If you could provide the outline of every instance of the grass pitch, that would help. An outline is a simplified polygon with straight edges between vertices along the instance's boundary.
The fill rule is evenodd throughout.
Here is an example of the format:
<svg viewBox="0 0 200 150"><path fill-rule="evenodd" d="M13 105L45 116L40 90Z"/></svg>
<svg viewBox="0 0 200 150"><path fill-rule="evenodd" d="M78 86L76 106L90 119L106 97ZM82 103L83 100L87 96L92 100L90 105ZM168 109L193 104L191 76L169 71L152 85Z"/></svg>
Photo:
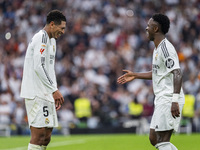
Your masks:
<svg viewBox="0 0 200 150"><path fill-rule="evenodd" d="M147 135L125 134L98 134L96 135L92 134L90 135L79 135L61 136L57 136L53 135L52 138L51 142L48 147L47 150L156 150L150 143ZM199 150L200 148L200 134L193 134L189 135L181 134L179 135L173 135L171 141L179 150ZM29 136L16 136L12 137L0 137L0 150L27 150L27 146L29 142L30 138Z"/></svg>

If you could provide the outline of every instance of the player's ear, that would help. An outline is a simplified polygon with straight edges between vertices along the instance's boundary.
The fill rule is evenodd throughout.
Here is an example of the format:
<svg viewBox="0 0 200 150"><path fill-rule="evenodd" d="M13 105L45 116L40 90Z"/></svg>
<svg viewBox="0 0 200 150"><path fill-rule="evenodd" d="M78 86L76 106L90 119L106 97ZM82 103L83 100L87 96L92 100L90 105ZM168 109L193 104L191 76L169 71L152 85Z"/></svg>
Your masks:
<svg viewBox="0 0 200 150"><path fill-rule="evenodd" d="M158 32L159 31L159 27L157 26L158 25L154 26L154 32Z"/></svg>
<svg viewBox="0 0 200 150"><path fill-rule="evenodd" d="M56 24L52 21L51 21L49 25L50 25L51 28Z"/></svg>

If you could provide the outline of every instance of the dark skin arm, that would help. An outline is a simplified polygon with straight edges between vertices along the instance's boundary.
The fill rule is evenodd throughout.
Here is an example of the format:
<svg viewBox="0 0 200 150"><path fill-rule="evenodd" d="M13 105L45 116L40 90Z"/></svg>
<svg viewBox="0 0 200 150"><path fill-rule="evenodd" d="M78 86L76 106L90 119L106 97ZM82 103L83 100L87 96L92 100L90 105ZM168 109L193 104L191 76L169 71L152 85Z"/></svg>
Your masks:
<svg viewBox="0 0 200 150"><path fill-rule="evenodd" d="M152 71L151 71L144 73L138 73L132 72L128 70L124 70L122 71L126 73L125 74L121 76L117 79L117 83L122 84L129 82L135 79L144 79L151 80L152 78Z"/></svg>
<svg viewBox="0 0 200 150"><path fill-rule="evenodd" d="M181 87L182 83L182 76L181 71L180 69L176 69L172 71L173 75L174 85L174 93L176 94L180 94ZM176 102L172 102L171 111L172 115L174 118L179 117L180 117L180 115L179 104Z"/></svg>
<svg viewBox="0 0 200 150"><path fill-rule="evenodd" d="M144 79L151 80L152 78L152 71L150 71L146 73L135 73L128 70L124 70L122 71L126 73L125 74L121 76L117 79L117 83L122 84L129 82L135 79ZM182 76L181 71L180 69L176 69L172 71L173 75L174 85L174 93L179 94L180 94L181 87L182 83ZM172 102L171 111L173 117L175 118L180 116L179 104L176 102Z"/></svg>

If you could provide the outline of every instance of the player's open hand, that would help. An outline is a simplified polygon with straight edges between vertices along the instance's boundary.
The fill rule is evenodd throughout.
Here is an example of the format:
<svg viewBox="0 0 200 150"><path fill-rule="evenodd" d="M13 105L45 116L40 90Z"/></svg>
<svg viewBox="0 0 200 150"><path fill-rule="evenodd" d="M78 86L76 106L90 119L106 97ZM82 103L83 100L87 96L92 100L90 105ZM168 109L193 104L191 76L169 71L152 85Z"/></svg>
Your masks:
<svg viewBox="0 0 200 150"><path fill-rule="evenodd" d="M53 97L55 101L55 104L56 110L59 110L64 102L64 99L62 95L58 89L57 92L56 90L53 94Z"/></svg>
<svg viewBox="0 0 200 150"><path fill-rule="evenodd" d="M171 111L171 115L172 113L173 118L180 117L180 115L179 104L176 102L172 102Z"/></svg>
<svg viewBox="0 0 200 150"><path fill-rule="evenodd" d="M134 72L132 72L128 70L123 70L123 72L127 72L125 74L121 76L117 79L117 83L122 84L129 82L135 79L135 77L133 73Z"/></svg>

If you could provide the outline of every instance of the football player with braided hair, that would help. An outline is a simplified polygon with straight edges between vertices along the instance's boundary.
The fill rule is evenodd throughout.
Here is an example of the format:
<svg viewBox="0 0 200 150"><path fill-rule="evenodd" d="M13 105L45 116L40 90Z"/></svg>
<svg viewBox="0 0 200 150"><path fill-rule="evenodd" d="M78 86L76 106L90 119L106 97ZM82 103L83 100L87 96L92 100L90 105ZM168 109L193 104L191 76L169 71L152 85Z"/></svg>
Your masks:
<svg viewBox="0 0 200 150"><path fill-rule="evenodd" d="M155 93L155 98L154 103L155 107L150 126L150 132L149 137L151 144L160 150L178 150L170 141L171 136L173 131L177 131L180 123L181 117L181 112L185 101L183 92L182 87L182 74L180 68L178 56L174 46L170 43L166 37L166 33L167 33L170 27L170 22L169 18L165 15L160 13L155 13L149 20L146 29L147 36L149 40L154 42L155 47L153 52L152 65L152 70L148 72L143 73L133 72L129 70L122 70L126 73L117 79L118 84L123 84L131 81L135 79L143 79L152 80L154 95Z"/></svg>

